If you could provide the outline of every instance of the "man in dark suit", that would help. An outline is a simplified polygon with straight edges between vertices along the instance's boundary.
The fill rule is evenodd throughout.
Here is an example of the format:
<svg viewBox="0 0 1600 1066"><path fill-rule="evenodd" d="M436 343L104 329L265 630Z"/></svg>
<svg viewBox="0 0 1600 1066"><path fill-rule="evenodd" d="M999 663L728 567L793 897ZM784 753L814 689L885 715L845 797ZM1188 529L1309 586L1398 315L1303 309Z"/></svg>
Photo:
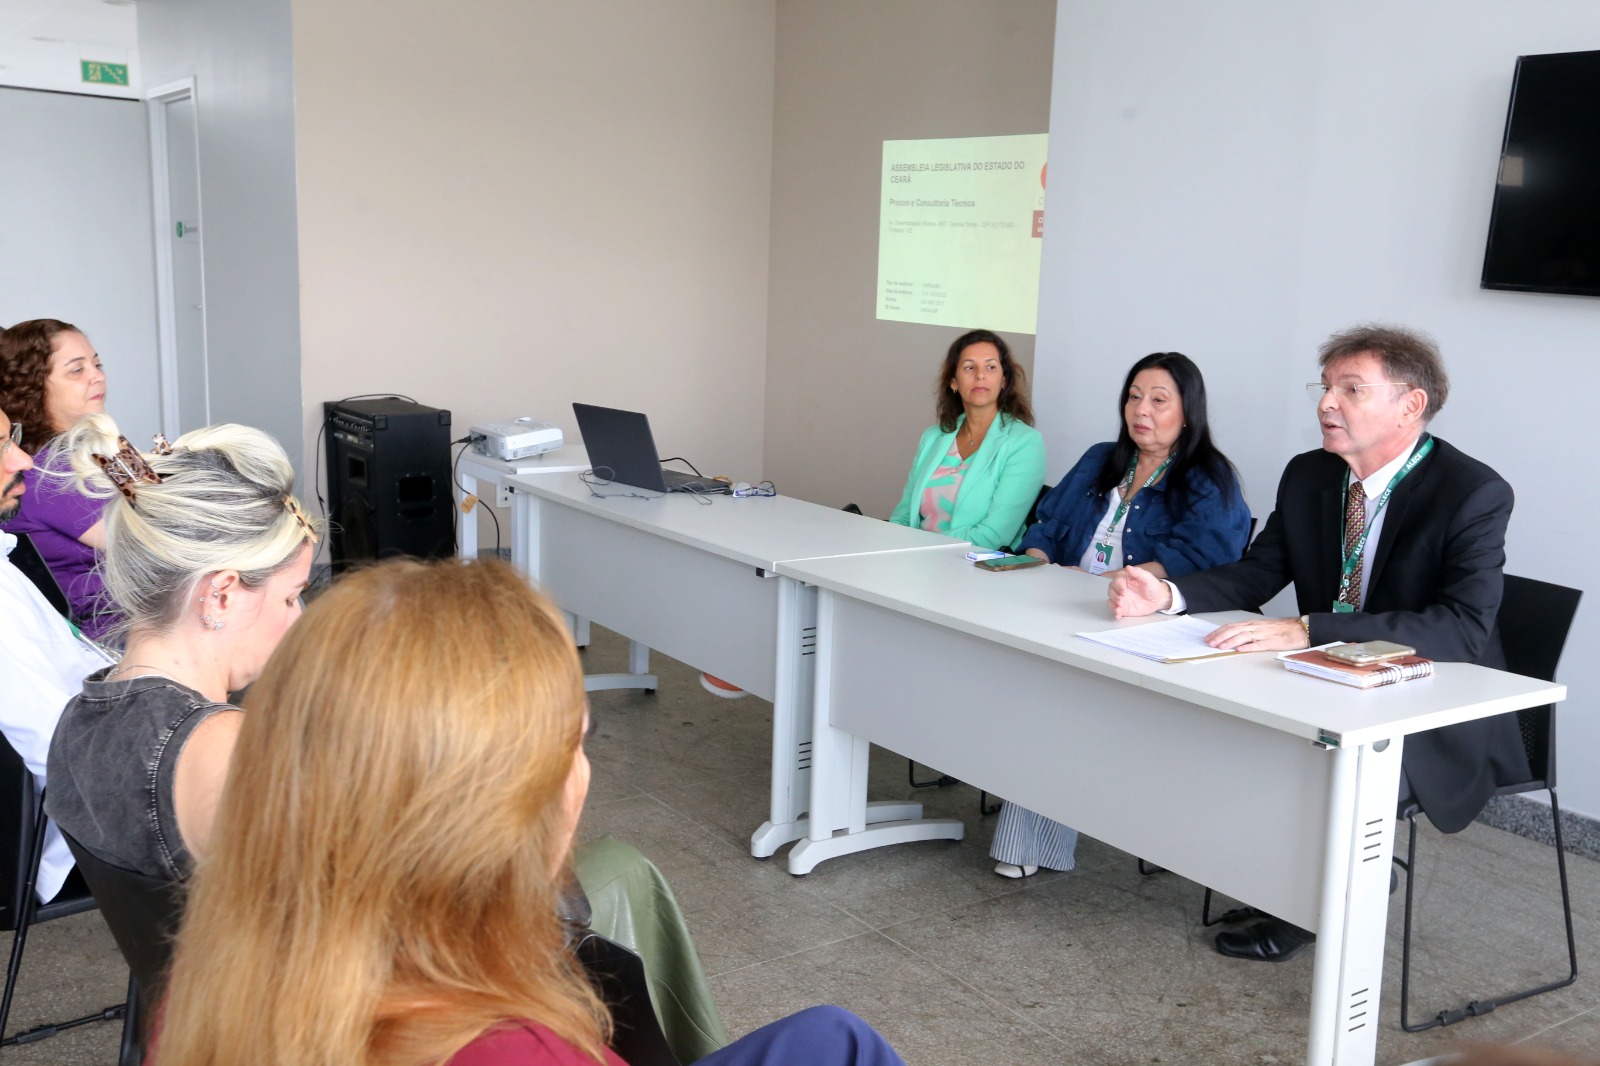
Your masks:
<svg viewBox="0 0 1600 1066"><path fill-rule="evenodd" d="M1170 582L1131 567L1118 572L1107 595L1115 617L1258 608L1292 582L1301 616L1224 624L1206 639L1216 648L1255 651L1295 650L1335 641L1388 640L1412 646L1421 657L1502 667L1505 660L1493 627L1503 591L1504 536L1513 504L1512 489L1492 469L1425 431L1447 396L1448 380L1433 342L1408 330L1364 325L1335 335L1320 348L1321 382L1308 387L1316 398L1324 448L1292 458L1280 481L1274 512L1242 560ZM1477 816L1497 784L1525 778L1528 771L1514 713L1420 733L1405 740L1400 794L1416 798L1442 832L1459 832ZM1312 943L1312 934L1274 918L1217 935L1218 952L1234 957L1282 961Z"/></svg>

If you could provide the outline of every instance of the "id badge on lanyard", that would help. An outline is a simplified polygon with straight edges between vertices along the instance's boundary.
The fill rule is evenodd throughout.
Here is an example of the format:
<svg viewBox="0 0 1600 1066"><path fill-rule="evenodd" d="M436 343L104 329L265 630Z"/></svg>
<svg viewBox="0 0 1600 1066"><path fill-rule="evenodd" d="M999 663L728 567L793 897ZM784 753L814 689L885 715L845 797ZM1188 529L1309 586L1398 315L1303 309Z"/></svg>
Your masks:
<svg viewBox="0 0 1600 1066"><path fill-rule="evenodd" d="M1109 571L1111 557L1120 540L1120 528L1134 491L1132 487L1137 468L1137 454L1130 464L1121 495L1121 499L1106 530L1105 540L1093 542L1094 556L1090 563L1089 572L1097 576ZM1140 489L1147 488L1158 480L1173 460L1169 456L1150 475Z"/></svg>

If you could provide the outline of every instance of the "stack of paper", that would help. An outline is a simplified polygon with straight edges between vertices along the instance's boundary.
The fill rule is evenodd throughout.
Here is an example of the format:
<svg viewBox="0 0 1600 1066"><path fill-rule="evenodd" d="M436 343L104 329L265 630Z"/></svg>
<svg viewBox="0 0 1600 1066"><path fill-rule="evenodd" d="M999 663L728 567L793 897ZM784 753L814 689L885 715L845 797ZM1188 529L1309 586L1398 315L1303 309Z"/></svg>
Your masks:
<svg viewBox="0 0 1600 1066"><path fill-rule="evenodd" d="M1079 637L1148 659L1166 663L1189 662L1232 655L1238 652L1220 650L1204 643L1204 638L1217 628L1216 624L1188 616L1180 616L1169 620L1092 633L1077 633Z"/></svg>

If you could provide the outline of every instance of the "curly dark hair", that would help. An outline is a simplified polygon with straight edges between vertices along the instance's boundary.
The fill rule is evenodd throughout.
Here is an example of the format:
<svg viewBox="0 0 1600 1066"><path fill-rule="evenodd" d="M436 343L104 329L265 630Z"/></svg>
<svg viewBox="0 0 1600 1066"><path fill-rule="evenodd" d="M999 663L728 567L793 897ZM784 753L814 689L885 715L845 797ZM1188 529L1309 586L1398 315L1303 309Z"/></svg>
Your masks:
<svg viewBox="0 0 1600 1066"><path fill-rule="evenodd" d="M30 455L36 454L58 435L46 411L45 392L55 338L64 332L82 333L75 325L53 319L37 319L18 323L0 332L0 410L4 410L11 422L23 424L22 448Z"/></svg>
<svg viewBox="0 0 1600 1066"><path fill-rule="evenodd" d="M1014 359L1006 342L991 330L976 329L961 335L950 346L935 385L937 419L942 432L955 430L964 410L960 396L950 388L962 353L976 343L990 343L997 349L1005 381L997 400L999 413L1032 426L1034 418L1028 394L1026 375L1020 364Z"/></svg>

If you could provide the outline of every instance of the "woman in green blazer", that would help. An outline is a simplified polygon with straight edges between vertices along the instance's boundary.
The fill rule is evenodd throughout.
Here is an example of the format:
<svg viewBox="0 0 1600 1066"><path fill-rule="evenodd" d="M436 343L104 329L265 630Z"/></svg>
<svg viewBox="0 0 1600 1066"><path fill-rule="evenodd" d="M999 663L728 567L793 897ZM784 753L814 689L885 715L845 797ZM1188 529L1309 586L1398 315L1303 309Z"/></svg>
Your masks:
<svg viewBox="0 0 1600 1066"><path fill-rule="evenodd" d="M889 521L937 532L993 550L1020 542L1027 517L1043 484L1046 460L1042 435L1034 428L1024 370L1014 361L1004 340L989 330L974 330L960 336L949 348L936 384L938 422L924 432L901 500ZM747 695L741 688L704 672L699 679L706 692L729 699Z"/></svg>
<svg viewBox="0 0 1600 1066"><path fill-rule="evenodd" d="M937 423L924 432L903 494L889 521L945 534L993 551L1019 542L1027 516L1044 482L1046 459L1042 435L1034 428L1025 375L1002 338L987 330L973 330L956 339L948 351L937 382Z"/></svg>

